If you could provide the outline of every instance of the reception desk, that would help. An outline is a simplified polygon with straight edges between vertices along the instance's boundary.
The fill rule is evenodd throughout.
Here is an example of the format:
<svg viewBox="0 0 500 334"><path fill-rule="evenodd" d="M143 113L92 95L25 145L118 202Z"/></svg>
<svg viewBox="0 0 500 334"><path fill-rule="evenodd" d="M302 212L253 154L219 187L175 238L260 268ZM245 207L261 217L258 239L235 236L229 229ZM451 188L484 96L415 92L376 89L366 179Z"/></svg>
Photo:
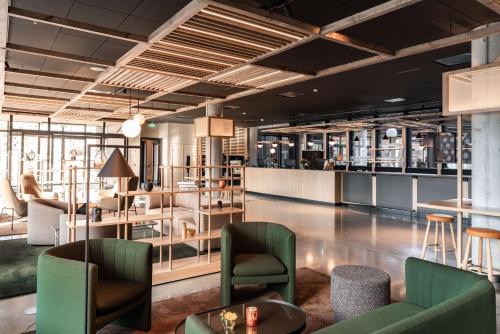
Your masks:
<svg viewBox="0 0 500 334"><path fill-rule="evenodd" d="M340 192L341 188L340 173L331 171L295 169L267 168L247 167L245 170L245 180L247 191L264 194L307 200L322 202L333 204L341 203L341 199Z"/></svg>

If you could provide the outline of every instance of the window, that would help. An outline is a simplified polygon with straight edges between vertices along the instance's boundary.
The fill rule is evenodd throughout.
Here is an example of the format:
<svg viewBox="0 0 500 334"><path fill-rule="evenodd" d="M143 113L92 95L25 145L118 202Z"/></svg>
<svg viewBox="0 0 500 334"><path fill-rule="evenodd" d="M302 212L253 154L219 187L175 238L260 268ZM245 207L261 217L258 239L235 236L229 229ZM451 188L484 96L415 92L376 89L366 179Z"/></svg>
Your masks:
<svg viewBox="0 0 500 334"><path fill-rule="evenodd" d="M272 167L293 168L297 168L297 156L296 152L297 148L297 137L292 135L287 136L265 135L258 135L258 143L263 147L258 148L257 161L259 167Z"/></svg>

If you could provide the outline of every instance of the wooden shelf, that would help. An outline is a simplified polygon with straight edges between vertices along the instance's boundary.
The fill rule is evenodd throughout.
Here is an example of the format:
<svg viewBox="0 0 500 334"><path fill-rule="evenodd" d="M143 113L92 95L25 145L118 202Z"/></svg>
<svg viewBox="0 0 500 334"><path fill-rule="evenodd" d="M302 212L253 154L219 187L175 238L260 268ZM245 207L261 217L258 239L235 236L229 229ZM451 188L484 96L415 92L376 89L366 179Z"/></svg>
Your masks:
<svg viewBox="0 0 500 334"><path fill-rule="evenodd" d="M170 220L175 218L171 217L167 212L162 214L138 215L132 215L134 214L129 215L129 219L127 220L124 215L120 218L116 217L105 218L100 222L95 222L89 221L89 228L93 228L105 226L114 226L118 225L131 224L136 222L140 222L160 220ZM76 220L76 227L72 225L67 220L66 223L69 228L81 227L86 225L86 220Z"/></svg>
<svg viewBox="0 0 500 334"><path fill-rule="evenodd" d="M236 208L224 207L221 209L217 208L213 208L210 212L206 209L197 211L204 215L208 215L215 216L220 215L231 214L242 213L246 211L242 208Z"/></svg>
<svg viewBox="0 0 500 334"><path fill-rule="evenodd" d="M190 193L209 192L232 191L238 191L247 190L242 187L238 186L227 186L223 188L217 187L207 188L209 187L197 188L192 188L186 189L174 188L173 190L155 191L148 192L143 190L137 191L122 192L116 193L120 196L129 196L152 195L165 195L181 193Z"/></svg>
<svg viewBox="0 0 500 334"><path fill-rule="evenodd" d="M168 236L148 238L135 240L139 242L150 243L154 247L165 246L195 241L199 241L213 239L217 239L221 237L221 229L216 229L211 231L211 235L209 237L208 232L197 233L192 237L188 237L184 239L179 235L173 236L171 243Z"/></svg>
<svg viewBox="0 0 500 334"><path fill-rule="evenodd" d="M172 270L168 270L168 262L158 263L153 263L153 285L157 285L161 284L185 279L219 272L221 267L220 260L220 253L211 253L211 263L208 262L208 255L202 255L198 257L192 257L175 260L172 261Z"/></svg>

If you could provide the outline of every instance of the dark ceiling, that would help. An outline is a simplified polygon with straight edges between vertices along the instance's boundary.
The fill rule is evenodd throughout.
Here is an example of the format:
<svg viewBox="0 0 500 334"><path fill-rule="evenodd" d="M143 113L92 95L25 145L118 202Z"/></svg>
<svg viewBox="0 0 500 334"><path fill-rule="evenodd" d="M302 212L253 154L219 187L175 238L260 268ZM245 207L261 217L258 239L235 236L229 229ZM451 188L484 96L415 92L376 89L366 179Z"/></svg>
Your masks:
<svg viewBox="0 0 500 334"><path fill-rule="evenodd" d="M441 72L471 66L467 63L449 67L435 63L437 59L469 52L469 44L460 45L377 64L299 83L226 102L225 105L238 108L227 109L226 114L235 117L241 125L250 125L326 119L342 112L377 109L397 105L410 105L441 100ZM395 50L466 32L485 24L499 20L500 16L474 0L425 0L418 3L346 29L342 33ZM190 0L12 0L12 6L142 35L148 35L187 4ZM115 61L131 48L132 44L119 40L14 18L10 18L8 42L106 60ZM260 60L259 65L306 73L312 73L374 56L370 53L321 39L315 39L279 54ZM233 0L239 3L251 4L265 10L320 27L385 2L384 0ZM95 79L98 73L90 70L91 65L27 54L9 50L7 54L7 64L12 68L49 72ZM78 90L84 87L85 83L17 74L8 72L5 79L11 82ZM203 83L198 83L182 90L191 93L202 93L226 96L242 90L234 87ZM169 108L171 103L176 101L190 105L204 102L204 97L174 94L164 95L158 105ZM192 116L202 116L203 108L174 115L164 116L156 120L160 122L192 122ZM291 91L304 94L296 98L283 98L275 94ZM7 92L27 94L32 92L27 88L6 87ZM65 93L37 91L36 95L45 95L66 98ZM382 100L401 96L406 102L391 104Z"/></svg>

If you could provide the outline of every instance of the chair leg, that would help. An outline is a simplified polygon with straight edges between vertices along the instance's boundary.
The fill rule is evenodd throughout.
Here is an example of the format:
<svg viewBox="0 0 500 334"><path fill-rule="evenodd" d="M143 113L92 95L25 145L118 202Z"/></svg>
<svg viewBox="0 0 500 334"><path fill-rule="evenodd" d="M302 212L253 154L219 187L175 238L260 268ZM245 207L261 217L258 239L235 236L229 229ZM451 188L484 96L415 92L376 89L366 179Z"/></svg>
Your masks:
<svg viewBox="0 0 500 334"><path fill-rule="evenodd" d="M446 257L446 239L444 223L442 221L441 224L441 231L442 237L441 235L442 243L442 254L443 264L445 265L447 264Z"/></svg>
<svg viewBox="0 0 500 334"><path fill-rule="evenodd" d="M479 239L478 252L478 273L482 273L482 269L483 253L483 238L480 237Z"/></svg>
<svg viewBox="0 0 500 334"><path fill-rule="evenodd" d="M283 300L291 304L295 304L295 288L294 284L289 282L290 283L269 284L268 283L268 288L277 292L278 292Z"/></svg>
<svg viewBox="0 0 500 334"><path fill-rule="evenodd" d="M439 231L439 223L437 222L435 222L435 227L434 244L434 261L437 262L438 250Z"/></svg>
<svg viewBox="0 0 500 334"><path fill-rule="evenodd" d="M430 227L431 223L429 220L427 223L427 225L424 240L421 255L421 259L424 259L426 253L428 240Z"/></svg>
<svg viewBox="0 0 500 334"><path fill-rule="evenodd" d="M493 275L492 262L491 248L490 239L486 239L487 243L486 242L487 260L488 269L487 267L488 274L488 278L492 283L493 279Z"/></svg>
<svg viewBox="0 0 500 334"><path fill-rule="evenodd" d="M454 234L454 229L453 224L449 224L450 228L451 235L453 248L454 248L454 252L456 260L457 268L460 268L460 264L458 260L458 256L457 247L456 243L457 241Z"/></svg>
<svg viewBox="0 0 500 334"><path fill-rule="evenodd" d="M221 306L226 307L231 305L231 303L233 288L231 284L221 284Z"/></svg>
<svg viewBox="0 0 500 334"><path fill-rule="evenodd" d="M472 236L469 235L467 241L464 257L462 267L462 269L467 270L468 270L468 261L470 254L472 240Z"/></svg>

